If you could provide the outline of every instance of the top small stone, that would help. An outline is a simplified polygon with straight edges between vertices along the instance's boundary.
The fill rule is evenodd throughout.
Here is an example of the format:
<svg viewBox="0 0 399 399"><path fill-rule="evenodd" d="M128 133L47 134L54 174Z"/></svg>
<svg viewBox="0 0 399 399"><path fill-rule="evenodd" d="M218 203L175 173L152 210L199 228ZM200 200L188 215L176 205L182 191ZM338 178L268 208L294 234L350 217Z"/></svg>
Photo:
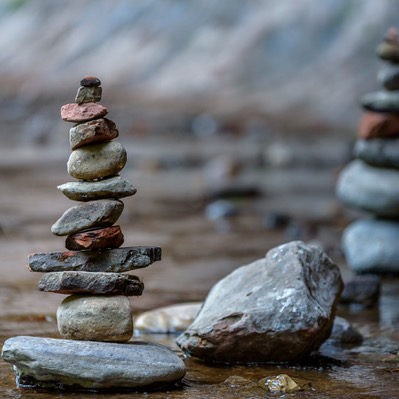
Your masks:
<svg viewBox="0 0 399 399"><path fill-rule="evenodd" d="M399 64L399 38L398 32L396 28L390 28L387 33L384 37L382 42L377 46L377 56L381 59L390 62L394 64Z"/></svg>
<svg viewBox="0 0 399 399"><path fill-rule="evenodd" d="M398 43L398 31L396 28L392 27L390 27L383 39L385 42Z"/></svg>
<svg viewBox="0 0 399 399"><path fill-rule="evenodd" d="M80 81L80 85L86 87L97 87L101 85L101 82L97 77L93 76L86 76Z"/></svg>

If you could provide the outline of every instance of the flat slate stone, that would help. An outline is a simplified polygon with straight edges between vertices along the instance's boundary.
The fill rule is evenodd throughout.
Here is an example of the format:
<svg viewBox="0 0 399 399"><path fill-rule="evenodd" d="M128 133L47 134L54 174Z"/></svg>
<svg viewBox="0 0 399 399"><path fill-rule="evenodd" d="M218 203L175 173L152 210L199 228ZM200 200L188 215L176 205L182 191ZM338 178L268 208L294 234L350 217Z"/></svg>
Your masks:
<svg viewBox="0 0 399 399"><path fill-rule="evenodd" d="M395 65L387 65L382 69L378 72L377 77L379 83L384 86L385 89L390 90L399 90L399 66Z"/></svg>
<svg viewBox="0 0 399 399"><path fill-rule="evenodd" d="M364 108L376 112L399 112L399 91L379 91L377 92L369 93L363 96L362 95L361 103Z"/></svg>
<svg viewBox="0 0 399 399"><path fill-rule="evenodd" d="M358 137L362 139L370 139L381 138L398 137L399 135L399 115L391 113L380 113L367 111L364 112L359 124Z"/></svg>
<svg viewBox="0 0 399 399"><path fill-rule="evenodd" d="M108 119L104 118L100 118L95 120L80 124L70 129L69 134L69 139L72 150L74 150L85 145L97 143L111 140L118 137L119 133L115 123Z"/></svg>
<svg viewBox="0 0 399 399"><path fill-rule="evenodd" d="M28 269L34 272L77 271L104 272L115 272L119 273L146 267L156 261L161 260L161 247L130 247L114 249L87 251L76 251L58 252L38 254L30 254Z"/></svg>
<svg viewBox="0 0 399 399"><path fill-rule="evenodd" d="M79 104L93 102L99 102L101 99L102 92L102 88L100 87L90 87L80 86L78 89L75 99L75 102Z"/></svg>
<svg viewBox="0 0 399 399"><path fill-rule="evenodd" d="M103 178L116 175L122 170L126 163L127 159L126 151L120 143L115 141L111 141L104 143L87 145L73 151L70 156L67 165L67 169L69 174L76 179L91 180Z"/></svg>
<svg viewBox="0 0 399 399"><path fill-rule="evenodd" d="M390 168L399 168L399 139L375 139L371 140L357 140L354 147L354 156L371 165Z"/></svg>
<svg viewBox="0 0 399 399"><path fill-rule="evenodd" d="M166 347L158 344L143 342L134 342L127 344L107 343L87 341L80 341L24 336L9 338L4 344L2 351L3 360L15 365L16 382L19 387L36 387L62 389L109 389L128 388L135 389L150 386L163 386L181 380L185 374L185 366L183 362L176 354Z"/></svg>
<svg viewBox="0 0 399 399"><path fill-rule="evenodd" d="M104 117L108 112L107 108L97 103L91 102L92 103L77 104L75 103L67 104L61 107L61 118L65 121L77 123L80 123L95 119Z"/></svg>
<svg viewBox="0 0 399 399"><path fill-rule="evenodd" d="M141 296L144 289L144 285L137 276L127 274L115 273L106 273L74 271L67 271L63 272L51 272L44 275L39 282L39 291L52 292L63 294L80 294L85 293L98 294L134 296Z"/></svg>
<svg viewBox="0 0 399 399"><path fill-rule="evenodd" d="M127 180L119 176L114 177L98 181L88 182L69 182L57 187L65 196L72 200L81 201L86 201L110 198L121 198L134 195L137 191L135 187Z"/></svg>
<svg viewBox="0 0 399 399"><path fill-rule="evenodd" d="M111 248L118 248L122 245L124 241L124 237L119 225L94 230L79 232L74 234L67 237L65 245L67 249L74 250L87 250Z"/></svg>
<svg viewBox="0 0 399 399"><path fill-rule="evenodd" d="M65 211L63 215L52 225L51 230L53 234L60 236L73 234L82 230L89 229L95 227L105 227L112 226L117 221L123 210L124 206L123 202L118 200L100 200L96 201L92 201L72 207Z"/></svg>
<svg viewBox="0 0 399 399"><path fill-rule="evenodd" d="M101 85L101 80L94 76L86 76L80 81L80 85L86 87L97 87Z"/></svg>
<svg viewBox="0 0 399 399"><path fill-rule="evenodd" d="M95 341L110 342L126 342L133 336L133 321L129 298L121 295L72 295L65 298L57 310L57 324L60 335L66 339Z"/></svg>

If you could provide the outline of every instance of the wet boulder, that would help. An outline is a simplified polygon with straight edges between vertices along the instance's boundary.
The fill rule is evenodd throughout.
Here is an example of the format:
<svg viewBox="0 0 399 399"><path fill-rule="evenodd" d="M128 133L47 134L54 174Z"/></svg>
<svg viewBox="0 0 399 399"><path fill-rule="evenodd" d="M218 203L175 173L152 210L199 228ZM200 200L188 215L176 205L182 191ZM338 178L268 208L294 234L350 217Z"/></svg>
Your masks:
<svg viewBox="0 0 399 399"><path fill-rule="evenodd" d="M188 329L178 337L177 343L187 354L213 362L276 362L295 361L315 350L329 337L332 328L337 302L343 286L339 269L325 253L317 246L307 245L300 241L293 241L270 250L265 257L245 266L239 268L217 283L211 290L197 317Z"/></svg>

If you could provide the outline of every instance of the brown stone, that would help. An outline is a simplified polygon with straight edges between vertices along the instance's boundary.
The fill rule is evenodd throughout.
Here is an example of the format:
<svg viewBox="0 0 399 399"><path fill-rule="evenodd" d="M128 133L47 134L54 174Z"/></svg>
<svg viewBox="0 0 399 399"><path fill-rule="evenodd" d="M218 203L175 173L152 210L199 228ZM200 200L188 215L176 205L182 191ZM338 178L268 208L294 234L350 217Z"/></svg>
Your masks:
<svg viewBox="0 0 399 399"><path fill-rule="evenodd" d="M65 121L71 122L80 123L95 119L104 117L108 112L107 108L99 104L92 102L88 103L80 104L73 103L67 104L61 107L61 118Z"/></svg>
<svg viewBox="0 0 399 399"><path fill-rule="evenodd" d="M379 113L368 111L363 114L360 122L358 132L358 137L363 139L386 138L399 136L399 115L391 113Z"/></svg>
<svg viewBox="0 0 399 399"><path fill-rule="evenodd" d="M97 87L101 85L101 82L97 77L93 76L86 76L80 81L80 85L82 86L89 87Z"/></svg>
<svg viewBox="0 0 399 399"><path fill-rule="evenodd" d="M117 248L121 246L124 241L124 237L121 231L120 226L112 226L110 227L77 233L67 237L65 245L67 249L74 250L102 249L109 248Z"/></svg>

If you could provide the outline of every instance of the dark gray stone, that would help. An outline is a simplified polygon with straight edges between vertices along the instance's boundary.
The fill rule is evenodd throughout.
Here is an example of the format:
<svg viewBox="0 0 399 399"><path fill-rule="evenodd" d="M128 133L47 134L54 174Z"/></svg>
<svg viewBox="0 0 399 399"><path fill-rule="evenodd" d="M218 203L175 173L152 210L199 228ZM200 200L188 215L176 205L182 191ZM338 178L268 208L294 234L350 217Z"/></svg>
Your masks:
<svg viewBox="0 0 399 399"><path fill-rule="evenodd" d="M94 76L86 76L80 81L80 85L86 87L97 87L101 85L101 80Z"/></svg>
<svg viewBox="0 0 399 399"><path fill-rule="evenodd" d="M330 335L339 295L342 289L342 282L339 269L319 247L307 245L299 241L282 245L269 251L265 257L250 264L239 268L217 283L211 290L197 317L188 329L177 338L177 343L185 352L208 361L221 362L274 362L295 361L317 349Z"/></svg>
<svg viewBox="0 0 399 399"><path fill-rule="evenodd" d="M373 139L371 140L357 140L354 147L354 156L369 164L380 167L397 168L399 169L399 139Z"/></svg>
<svg viewBox="0 0 399 399"><path fill-rule="evenodd" d="M67 389L65 388L82 389L135 388L158 385L164 385L180 380L185 374L185 367L183 362L176 354L166 347L158 344L139 342L124 344L69 340L23 336L7 339L2 350L2 359L14 365L17 385L21 387L26 386L30 387L35 386L46 388Z"/></svg>
<svg viewBox="0 0 399 399"><path fill-rule="evenodd" d="M340 304L351 304L360 305L367 308L376 305L378 301L380 292L380 277L373 275L358 275L349 281L345 282L344 289L340 297Z"/></svg>
<svg viewBox="0 0 399 399"><path fill-rule="evenodd" d="M399 272L399 222L385 220L371 219L359 220L351 224L344 232L342 240L342 244L348 266L353 270L360 273L379 273L392 272L396 273Z"/></svg>
<svg viewBox="0 0 399 399"><path fill-rule="evenodd" d="M117 221L123 210L124 206L123 202L116 200L100 200L89 202L75 206L66 210L62 216L52 225L51 230L53 234L60 236L69 235L86 229L98 227L105 227L112 226Z"/></svg>
<svg viewBox="0 0 399 399"><path fill-rule="evenodd" d="M384 86L387 90L399 90L399 66L393 65L388 65L381 69L378 73L377 78L379 83Z"/></svg>
<svg viewBox="0 0 399 399"><path fill-rule="evenodd" d="M119 176L114 177L98 181L88 182L69 182L57 187L61 192L71 200L82 201L86 201L110 198L121 198L134 195L137 191L135 187L127 180Z"/></svg>
<svg viewBox="0 0 399 399"><path fill-rule="evenodd" d="M377 92L369 93L362 96L361 103L364 108L376 112L399 112L399 91L379 91Z"/></svg>
<svg viewBox="0 0 399 399"><path fill-rule="evenodd" d="M360 160L355 160L346 166L340 175L337 184L337 195L344 203L373 213L380 216L386 216L395 217L399 216L399 171L395 169L379 168L368 165Z"/></svg>
<svg viewBox="0 0 399 399"><path fill-rule="evenodd" d="M91 102L99 102L101 99L102 92L102 88L100 87L88 87L80 86L77 93L75 98L75 102L79 104Z"/></svg>
<svg viewBox="0 0 399 399"><path fill-rule="evenodd" d="M115 273L109 273L74 271L66 271L62 272L51 272L44 275L39 282L39 291L54 292L63 294L89 293L94 294L107 294L131 296L141 296L144 289L144 285L137 276L127 274Z"/></svg>
<svg viewBox="0 0 399 399"><path fill-rule="evenodd" d="M363 336L345 319L341 317L336 316L334 320L333 327L329 340L335 343L340 344L350 344L354 345L357 344L361 344L363 340Z"/></svg>
<svg viewBox="0 0 399 399"><path fill-rule="evenodd" d="M38 254L31 254L29 257L29 270L35 272L77 271L104 272L115 272L119 273L146 267L156 261L161 260L161 248L157 247L125 247L127 248L87 251L76 251L58 252Z"/></svg>

